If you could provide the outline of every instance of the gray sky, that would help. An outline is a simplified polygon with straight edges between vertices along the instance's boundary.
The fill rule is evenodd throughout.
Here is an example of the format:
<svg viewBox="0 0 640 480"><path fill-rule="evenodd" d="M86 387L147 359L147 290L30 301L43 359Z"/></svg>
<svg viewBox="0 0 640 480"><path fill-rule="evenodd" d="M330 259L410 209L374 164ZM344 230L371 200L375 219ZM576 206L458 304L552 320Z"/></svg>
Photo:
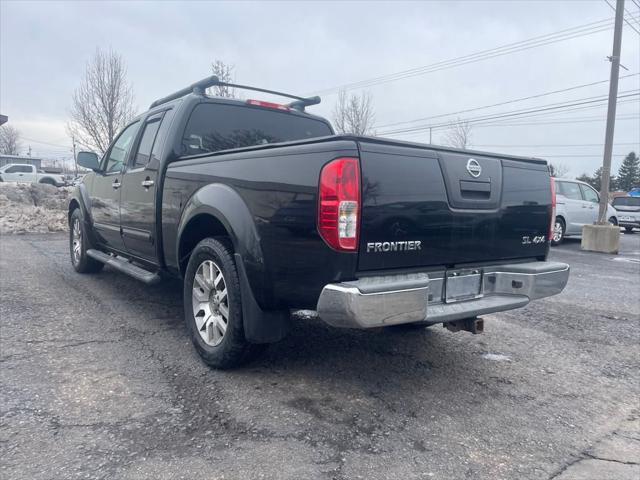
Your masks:
<svg viewBox="0 0 640 480"><path fill-rule="evenodd" d="M96 47L111 48L124 55L139 111L143 111L152 101L210 74L210 62L218 58L236 66L236 81L299 94L309 94L363 80L412 69L601 20L612 19L614 13L604 0L578 1L351 2L226 2L37 2L0 0L0 109L22 133L24 147L31 146L33 154L53 158L70 158L70 142L64 127L72 93ZM365 88L373 97L379 133L392 128L380 125L439 115L608 79L613 29L605 31L439 71ZM516 119L472 128L472 148L538 156L569 167L571 176L593 171L600 165L603 147L606 106ZM608 83L482 110L392 127L399 128L516 110L606 95ZM640 101L638 95L619 105L614 148L614 173L627 152L640 150ZM623 33L622 76L640 72L640 35L626 25ZM323 94L323 103L310 111L329 117L337 95ZM640 32L640 10L631 0L626 0L629 21ZM620 80L620 91L637 91L640 87L640 75ZM428 131L394 135L405 140L428 141ZM434 144L443 138L444 130L433 131Z"/></svg>

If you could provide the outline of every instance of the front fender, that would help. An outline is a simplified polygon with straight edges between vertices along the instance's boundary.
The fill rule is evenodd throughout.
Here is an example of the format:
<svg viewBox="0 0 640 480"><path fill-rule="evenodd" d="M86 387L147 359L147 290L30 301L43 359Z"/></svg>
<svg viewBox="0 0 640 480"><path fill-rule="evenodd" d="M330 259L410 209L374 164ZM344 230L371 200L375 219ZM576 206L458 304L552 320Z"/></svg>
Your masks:
<svg viewBox="0 0 640 480"><path fill-rule="evenodd" d="M72 197L70 201L69 211L71 211L71 205L74 200L77 202L82 212L84 221L89 225L92 225L93 221L91 214L91 201L86 186L82 183L80 183L73 192Z"/></svg>

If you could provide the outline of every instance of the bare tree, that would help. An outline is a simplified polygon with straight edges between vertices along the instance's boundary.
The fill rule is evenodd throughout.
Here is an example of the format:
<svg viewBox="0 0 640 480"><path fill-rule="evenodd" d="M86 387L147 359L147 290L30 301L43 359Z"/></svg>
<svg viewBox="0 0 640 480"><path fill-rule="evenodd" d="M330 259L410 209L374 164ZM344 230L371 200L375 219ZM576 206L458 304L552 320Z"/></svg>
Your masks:
<svg viewBox="0 0 640 480"><path fill-rule="evenodd" d="M569 167L563 164L559 163L549 163L550 173L551 171L551 176L561 178L561 177L565 177L568 173L569 171Z"/></svg>
<svg viewBox="0 0 640 480"><path fill-rule="evenodd" d="M375 115L373 107L372 97L370 93L364 92L359 95L355 93L349 95L344 91L340 91L337 102L334 108L333 118L336 129L339 133L345 133L357 135L370 135L374 134L372 130Z"/></svg>
<svg viewBox="0 0 640 480"><path fill-rule="evenodd" d="M455 123L452 123L449 130L445 133L444 144L452 147L464 149L470 146L472 133L472 126L468 122L459 120Z"/></svg>
<svg viewBox="0 0 640 480"><path fill-rule="evenodd" d="M211 65L212 74L216 75L221 82L229 83L233 83L235 66L227 64L222 61L217 59ZM228 98L236 98L236 93L234 88L226 86L215 86L208 89L208 94L219 97Z"/></svg>
<svg viewBox="0 0 640 480"><path fill-rule="evenodd" d="M93 57L87 64L85 74L80 85L73 94L70 115L71 119L67 125L68 132L82 146L104 153L118 132L132 119L134 111L132 87L127 80L126 66L121 55L111 50L104 52L98 48Z"/></svg>
<svg viewBox="0 0 640 480"><path fill-rule="evenodd" d="M12 126L8 125L4 125L0 127L0 153L8 155L18 155L21 148L20 135L19 131Z"/></svg>

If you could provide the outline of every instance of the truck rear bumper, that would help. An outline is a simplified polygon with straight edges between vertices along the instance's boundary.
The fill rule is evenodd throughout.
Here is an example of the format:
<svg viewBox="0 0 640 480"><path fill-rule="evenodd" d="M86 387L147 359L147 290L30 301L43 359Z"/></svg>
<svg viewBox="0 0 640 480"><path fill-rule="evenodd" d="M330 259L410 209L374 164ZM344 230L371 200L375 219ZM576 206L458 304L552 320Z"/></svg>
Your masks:
<svg viewBox="0 0 640 480"><path fill-rule="evenodd" d="M407 323L423 322L427 324L442 323L525 306L529 301L554 295L562 292L569 278L569 265L557 262L530 262L444 272L417 273L402 275L367 277L354 281L330 284L324 286L317 305L317 310L321 319L332 326L363 329ZM468 299L454 300L447 297L446 286L452 276L458 279L467 277L478 284Z"/></svg>

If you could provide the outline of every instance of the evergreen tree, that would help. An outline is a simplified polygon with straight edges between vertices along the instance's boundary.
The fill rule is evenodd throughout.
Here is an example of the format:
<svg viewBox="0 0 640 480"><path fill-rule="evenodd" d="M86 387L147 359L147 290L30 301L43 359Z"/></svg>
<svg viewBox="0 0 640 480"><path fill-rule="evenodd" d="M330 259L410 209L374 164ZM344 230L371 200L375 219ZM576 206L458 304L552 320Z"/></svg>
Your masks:
<svg viewBox="0 0 640 480"><path fill-rule="evenodd" d="M583 180L582 178L578 178L578 180L586 181L588 183L593 187L599 192L601 187L602 167L599 167L594 173L590 180ZM616 189L617 182L617 178L611 174L610 179L610 183L609 188L611 192Z"/></svg>
<svg viewBox="0 0 640 480"><path fill-rule="evenodd" d="M625 192L630 190L634 187L640 186L640 158L632 151L624 159L618 171L618 177L617 184L619 189L625 191Z"/></svg>

